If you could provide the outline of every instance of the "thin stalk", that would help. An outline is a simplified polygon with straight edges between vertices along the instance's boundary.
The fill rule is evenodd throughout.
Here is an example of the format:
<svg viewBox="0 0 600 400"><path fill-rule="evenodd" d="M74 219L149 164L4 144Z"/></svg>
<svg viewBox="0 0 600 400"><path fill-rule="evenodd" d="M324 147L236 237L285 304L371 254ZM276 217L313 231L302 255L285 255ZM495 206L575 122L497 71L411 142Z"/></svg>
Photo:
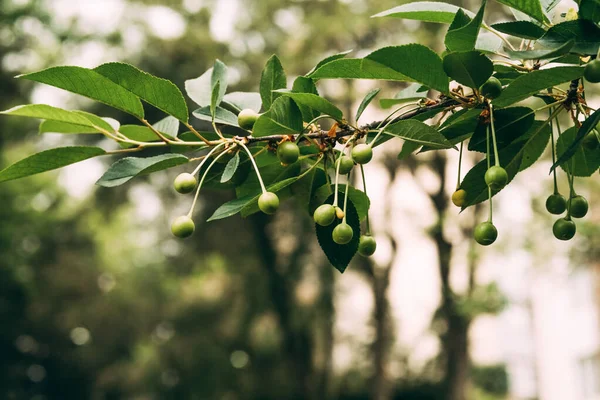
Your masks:
<svg viewBox="0 0 600 400"><path fill-rule="evenodd" d="M490 169L491 165L490 156L490 130L489 126L486 130L486 149L487 169ZM489 207L488 222L492 222L493 212L492 191L490 186L488 184L488 191Z"/></svg>
<svg viewBox="0 0 600 400"><path fill-rule="evenodd" d="M338 206L338 197L339 173L341 163L340 161L344 154L344 152L350 142L352 141L353 137L347 141L340 152L340 155L336 161L336 169L334 195L334 199L333 204L334 206Z"/></svg>
<svg viewBox="0 0 600 400"><path fill-rule="evenodd" d="M200 164L196 167L192 173L192 175L196 175L204 164L214 152L218 150L218 149L226 144L225 142L222 143L216 146L208 152Z"/></svg>
<svg viewBox="0 0 600 400"><path fill-rule="evenodd" d="M362 176L363 188L365 195L367 195L367 191L366 180L364 170L364 168L362 164L360 164L361 176ZM367 210L366 219L366 227L367 231L366 234L369 235L371 234L369 215L368 211Z"/></svg>
<svg viewBox="0 0 600 400"><path fill-rule="evenodd" d="M218 160L220 158L224 155L226 154L226 152L222 152L222 153L216 156L214 160L210 163L208 167L204 173L199 183L195 194L194 199L189 212L188 211L187 217L190 218L192 217L192 214L199 196L200 190L207 175L210 170ZM201 164L202 165L208 158L209 157L206 157Z"/></svg>
<svg viewBox="0 0 600 400"><path fill-rule="evenodd" d="M458 172L456 188L456 190L458 190L460 186L461 172L461 168L463 152L463 142L461 142L460 145L459 153Z"/></svg>
<svg viewBox="0 0 600 400"><path fill-rule="evenodd" d="M346 223L347 213L347 203L348 197L349 187L351 172L348 175L348 179L346 184L346 188L344 198L344 208L343 206L344 216L342 222L342 223Z"/></svg>
<svg viewBox="0 0 600 400"><path fill-rule="evenodd" d="M249 158L252 163L254 168L261 187L262 193L266 193L267 191L255 160L252 154L248 148L244 143L240 141L236 141L236 143L240 145L246 151L249 156Z"/></svg>
<svg viewBox="0 0 600 400"><path fill-rule="evenodd" d="M493 146L495 160L495 164L496 166L500 166L499 154L498 154L496 137L495 133L494 120L493 111L493 107L491 103L489 103L490 119L490 125L492 134Z"/></svg>

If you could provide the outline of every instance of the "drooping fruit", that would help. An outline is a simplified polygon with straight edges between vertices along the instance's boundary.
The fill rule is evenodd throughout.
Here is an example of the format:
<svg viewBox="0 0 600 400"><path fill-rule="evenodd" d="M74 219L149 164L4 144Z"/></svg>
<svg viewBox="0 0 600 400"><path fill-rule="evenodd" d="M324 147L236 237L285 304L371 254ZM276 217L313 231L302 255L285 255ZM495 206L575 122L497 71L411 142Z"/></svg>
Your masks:
<svg viewBox="0 0 600 400"><path fill-rule="evenodd" d="M339 165L339 172L341 175L345 175L349 173L353 168L354 166L354 162L351 157L344 155L342 155L338 160L336 166L336 168L338 163Z"/></svg>
<svg viewBox="0 0 600 400"><path fill-rule="evenodd" d="M177 192L184 194L192 192L196 188L197 182L196 178L192 174L188 173L181 173L175 178L174 183L174 187Z"/></svg>
<svg viewBox="0 0 600 400"><path fill-rule="evenodd" d="M584 77L588 82L595 83L599 83L600 81L600 62L599 58L589 62L586 66L584 70Z"/></svg>
<svg viewBox="0 0 600 400"><path fill-rule="evenodd" d="M475 228L474 233L474 237L477 242L478 243L484 246L488 246L496 241L498 235L498 231L491 221L487 221L478 224Z"/></svg>
<svg viewBox="0 0 600 400"><path fill-rule="evenodd" d="M576 226L574 222L569 218L560 218L554 223L553 228L553 233L556 238L560 240L569 240L573 238L576 232Z"/></svg>
<svg viewBox="0 0 600 400"><path fill-rule="evenodd" d="M314 213L313 216L315 223L321 226L329 226L335 220L336 216L336 211L334 206L330 204L323 204L317 208Z"/></svg>
<svg viewBox="0 0 600 400"><path fill-rule="evenodd" d="M467 192L463 189L458 189L453 193L451 198L454 205L458 207L463 207L465 203L466 199Z"/></svg>
<svg viewBox="0 0 600 400"><path fill-rule="evenodd" d="M337 225L334 229L332 233L332 238L335 243L342 245L349 243L353 237L353 230L351 226L346 223L342 222L341 224Z"/></svg>
<svg viewBox="0 0 600 400"><path fill-rule="evenodd" d="M345 214L344 210L337 206L335 206L335 211L336 217L339 219L343 219L345 215Z"/></svg>
<svg viewBox="0 0 600 400"><path fill-rule="evenodd" d="M481 87L480 91L483 96L489 99L494 99L500 96L502 92L502 84L498 79L494 77L490 77Z"/></svg>
<svg viewBox="0 0 600 400"><path fill-rule="evenodd" d="M277 154L278 158L283 165L287 165L295 163L299 159L300 151L298 145L293 142L287 141L278 145Z"/></svg>
<svg viewBox="0 0 600 400"><path fill-rule="evenodd" d="M581 195L577 195L572 197L568 203L569 211L569 216L576 218L583 218L587 214L589 207L587 200Z"/></svg>
<svg viewBox="0 0 600 400"><path fill-rule="evenodd" d="M373 154L371 146L366 144L362 143L354 146L351 153L353 161L359 164L365 164L369 162L372 158Z"/></svg>
<svg viewBox="0 0 600 400"><path fill-rule="evenodd" d="M373 255L376 250L377 245L376 241L372 236L368 235L362 235L360 238L359 242L358 253L363 256L367 257Z"/></svg>
<svg viewBox="0 0 600 400"><path fill-rule="evenodd" d="M252 130L254 124L260 115L252 109L243 109L238 115L238 125L243 129Z"/></svg>
<svg viewBox="0 0 600 400"><path fill-rule="evenodd" d="M193 221L190 217L186 216L180 216L174 219L171 225L171 230L174 236L181 238L186 238L192 235L195 229L195 225Z"/></svg>
<svg viewBox="0 0 600 400"><path fill-rule="evenodd" d="M549 196L546 201L545 205L548 212L552 214L559 215L565 211L567 207L567 200L560 194L556 193Z"/></svg>
<svg viewBox="0 0 600 400"><path fill-rule="evenodd" d="M499 166L491 166L486 172L484 178L487 185L493 190L499 190L503 188L507 184L508 180L508 175L505 169Z"/></svg>
<svg viewBox="0 0 600 400"><path fill-rule="evenodd" d="M265 192L261 194L258 200L258 204L259 208L263 213L268 214L274 214L277 210L279 206L279 200L278 196L274 193L270 192Z"/></svg>

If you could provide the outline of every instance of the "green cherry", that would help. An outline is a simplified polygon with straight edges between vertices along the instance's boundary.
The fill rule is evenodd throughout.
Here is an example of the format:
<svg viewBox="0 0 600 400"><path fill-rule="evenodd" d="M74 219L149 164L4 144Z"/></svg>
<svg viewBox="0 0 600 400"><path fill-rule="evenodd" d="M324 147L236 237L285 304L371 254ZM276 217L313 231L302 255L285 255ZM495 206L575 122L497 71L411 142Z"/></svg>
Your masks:
<svg viewBox="0 0 600 400"><path fill-rule="evenodd" d="M265 192L258 198L258 204L259 208L263 213L268 214L274 214L277 210L279 206L279 200L278 196L274 193L270 192Z"/></svg>
<svg viewBox="0 0 600 400"><path fill-rule="evenodd" d="M197 183L196 179L192 174L186 173L180 173L174 181L174 187L177 192L184 194L192 192L196 187Z"/></svg>
<svg viewBox="0 0 600 400"><path fill-rule="evenodd" d="M344 218L345 214L344 210L337 206L335 206L335 213L337 218L341 220L342 219Z"/></svg>
<svg viewBox="0 0 600 400"><path fill-rule="evenodd" d="M463 189L457 189L452 195L451 199L454 205L458 207L463 207L466 201L467 192Z"/></svg>
<svg viewBox="0 0 600 400"><path fill-rule="evenodd" d="M343 245L348 243L352 240L353 236L353 230L351 226L346 223L342 222L341 224L337 225L334 229L332 233L332 238L334 242L340 245Z"/></svg>
<svg viewBox="0 0 600 400"><path fill-rule="evenodd" d="M376 241L372 236L368 235L362 235L359 240L358 253L363 256L366 257L373 255L376 250L377 245Z"/></svg>
<svg viewBox="0 0 600 400"><path fill-rule="evenodd" d="M548 212L555 215L560 215L566 210L567 206L567 200L560 194L556 193L549 196L546 201L545 205Z"/></svg>
<svg viewBox="0 0 600 400"><path fill-rule="evenodd" d="M492 189L497 191L503 188L507 184L508 180L508 175L505 169L501 167L497 166L493 166L487 170L485 174L485 181L488 186Z"/></svg>
<svg viewBox="0 0 600 400"><path fill-rule="evenodd" d="M369 162L372 158L373 154L371 146L366 144L362 143L354 146L351 153L352 154L352 158L356 163L361 164L365 164Z"/></svg>
<svg viewBox="0 0 600 400"><path fill-rule="evenodd" d="M243 109L238 115L238 125L243 129L252 130L254 124L260 115L252 109Z"/></svg>
<svg viewBox="0 0 600 400"><path fill-rule="evenodd" d="M277 152L278 159L280 160L281 164L286 165L292 164L296 162L299 158L300 152L298 145L293 142L287 141L278 145Z"/></svg>
<svg viewBox="0 0 600 400"><path fill-rule="evenodd" d="M560 240L569 240L573 238L576 232L576 226L574 222L570 219L565 218L561 218L556 221L553 226L553 233L556 238Z"/></svg>
<svg viewBox="0 0 600 400"><path fill-rule="evenodd" d="M584 76L587 81L593 83L599 83L600 81L600 62L599 58L589 62L586 66L584 70Z"/></svg>
<svg viewBox="0 0 600 400"><path fill-rule="evenodd" d="M483 96L489 99L494 99L500 96L502 89L502 84L498 79L494 77L490 77L481 87L480 91Z"/></svg>
<svg viewBox="0 0 600 400"><path fill-rule="evenodd" d="M339 157L336 166L336 168L338 163L339 165L339 173L342 175L347 175L352 170L354 166L354 162L351 157L345 155L341 155L343 156Z"/></svg>
<svg viewBox="0 0 600 400"><path fill-rule="evenodd" d="M496 241L498 235L498 231L492 222L487 221L479 224L475 227L474 233L474 237L477 242L478 243L484 246L488 246Z"/></svg>
<svg viewBox="0 0 600 400"><path fill-rule="evenodd" d="M334 206L329 204L323 204L316 209L313 216L315 223L321 226L329 226L335 220L336 216L336 210Z"/></svg>
<svg viewBox="0 0 600 400"><path fill-rule="evenodd" d="M192 235L195 229L195 225L193 221L190 217L186 216L180 216L174 219L171 225L171 230L173 235L179 238L186 238Z"/></svg>
<svg viewBox="0 0 600 400"><path fill-rule="evenodd" d="M570 201L568 205L569 209L569 216L576 218L583 218L587 213L589 208L587 200L581 195L576 195L570 199Z"/></svg>

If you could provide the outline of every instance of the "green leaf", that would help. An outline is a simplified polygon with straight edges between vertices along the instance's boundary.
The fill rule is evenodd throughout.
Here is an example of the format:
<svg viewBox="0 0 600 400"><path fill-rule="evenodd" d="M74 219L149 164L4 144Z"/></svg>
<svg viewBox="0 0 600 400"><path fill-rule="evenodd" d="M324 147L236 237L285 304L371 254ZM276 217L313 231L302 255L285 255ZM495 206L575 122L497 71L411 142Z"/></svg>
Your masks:
<svg viewBox="0 0 600 400"><path fill-rule="evenodd" d="M450 53L445 56L443 60L443 68L447 75L452 79L471 88L478 88L487 81L494 71L493 64L489 58L477 51L468 51L466 52L460 52Z"/></svg>
<svg viewBox="0 0 600 400"><path fill-rule="evenodd" d="M501 50L503 46L503 41L497 36L492 33L488 32L480 31L475 46L475 50L479 50L479 51L493 55L497 54Z"/></svg>
<svg viewBox="0 0 600 400"><path fill-rule="evenodd" d="M70 66L54 67L38 72L17 76L20 78L35 81L53 86L78 94L88 97L133 115L139 118L144 118L144 110L139 98L131 92L102 75L96 71L80 67Z"/></svg>
<svg viewBox="0 0 600 400"><path fill-rule="evenodd" d="M453 20L458 10L461 10L471 17L475 14L454 5L442 2L424 1L420 1L401 5L374 15L371 17L390 17L408 19L429 22L450 24Z"/></svg>
<svg viewBox="0 0 600 400"><path fill-rule="evenodd" d="M399 73L408 77L414 82L418 82L428 87L439 91L443 93L448 93L448 86L449 82L442 65L442 61L438 55L432 50L425 46L417 44L407 44L409 45L387 47L377 50L367 56L366 58L388 67Z"/></svg>
<svg viewBox="0 0 600 400"><path fill-rule="evenodd" d="M600 23L600 2L597 0L581 0L579 7L579 18L592 21L596 23Z"/></svg>
<svg viewBox="0 0 600 400"><path fill-rule="evenodd" d="M292 89L292 92L299 93L310 93L318 96L318 91L315 84L313 80L307 77L303 76L298 76L294 81ZM296 102L298 106L301 111L304 122L309 122L320 115L318 111L312 108L306 106L298 102Z"/></svg>
<svg viewBox="0 0 600 400"><path fill-rule="evenodd" d="M480 27L483 20L483 16L486 4L486 0L482 0L480 9L474 18L467 23L461 26L454 27L454 20L445 37L445 43L447 48L451 51L469 51L475 48ZM455 16L455 20L465 18L470 18L460 9Z"/></svg>
<svg viewBox="0 0 600 400"><path fill-rule="evenodd" d="M315 224L316 233L319 244L330 262L336 269L342 273L344 272L357 251L360 237L360 223L356 209L349 199L345 210L346 218L346 223L350 225L354 232L352 239L348 244L340 245L334 242L332 237L332 233L335 227L343 222L337 219L330 225L325 227ZM333 200L333 194L325 202L330 204Z"/></svg>
<svg viewBox="0 0 600 400"><path fill-rule="evenodd" d="M255 92L232 92L224 95L222 102L223 107L228 106L232 106L234 109L229 111L235 111L236 115L240 111L244 109L251 109L260 113L262 101L259 93Z"/></svg>
<svg viewBox="0 0 600 400"><path fill-rule="evenodd" d="M169 137L177 137L179 129L179 122L176 117L168 116L158 121L152 125L155 129Z"/></svg>
<svg viewBox="0 0 600 400"><path fill-rule="evenodd" d="M68 123L57 121L49 120L45 120L40 123L39 128L39 133L51 133L74 134L91 134L100 133L99 130L92 127Z"/></svg>
<svg viewBox="0 0 600 400"><path fill-rule="evenodd" d="M360 117L366 108L378 94L379 93L381 89L379 88L375 88L368 92L363 99L360 104L357 110L355 119L358 121Z"/></svg>
<svg viewBox="0 0 600 400"><path fill-rule="evenodd" d="M189 162L188 158L180 154L175 154L169 153L156 156L144 158L134 157L129 157L121 159L111 165L103 175L95 184L105 187L113 187L121 185L127 182L137 176L149 174Z"/></svg>
<svg viewBox="0 0 600 400"><path fill-rule="evenodd" d="M255 123L252 131L254 137L259 137L277 134L297 134L303 130L303 126L302 115L297 105L291 98L286 96L277 98L273 103L268 111L260 116Z"/></svg>
<svg viewBox="0 0 600 400"><path fill-rule="evenodd" d="M551 128L547 125L545 125L536 137L524 148L521 163L518 171L522 171L533 165L542 155L551 137ZM544 122L535 120L527 134L515 141L515 144L523 146L528 141L532 134L544 124Z"/></svg>
<svg viewBox="0 0 600 400"><path fill-rule="evenodd" d="M533 40L536 40L542 37L546 32L543 28L536 24L532 22L528 21L514 21L508 22L494 24L490 26L500 32L516 37Z"/></svg>
<svg viewBox="0 0 600 400"><path fill-rule="evenodd" d="M340 59L345 58L348 54L352 52L352 50L348 50L348 51L341 52L327 57L317 63L317 65L308 72L305 76L309 76L311 74L316 70L322 66L330 62Z"/></svg>
<svg viewBox="0 0 600 400"><path fill-rule="evenodd" d="M568 21L552 26L539 41L542 44L549 47L558 47L574 39L575 43L570 52L586 55L596 55L599 49L600 43L600 28L594 23L588 20L578 19L580 20Z"/></svg>
<svg viewBox="0 0 600 400"><path fill-rule="evenodd" d="M322 114L328 115L340 122L343 118L343 114L341 110L327 100L317 95L310 93L296 93L284 90L277 90L274 92L284 96L289 97L295 101L298 105L302 105L313 109L320 112Z"/></svg>
<svg viewBox="0 0 600 400"><path fill-rule="evenodd" d="M168 80L156 77L138 69L132 65L121 63L114 62L101 65L93 70L116 84L126 89L148 103L183 122L187 122L189 117L186 102L181 92L174 83Z"/></svg>
<svg viewBox="0 0 600 400"><path fill-rule="evenodd" d="M551 172L558 166L564 163L573 157L581 146L581 143L585 136L595 128L600 122L600 110L598 110L593 113L584 121L579 129L575 138L571 141L569 145L558 157L555 163L551 168Z"/></svg>
<svg viewBox="0 0 600 400"><path fill-rule="evenodd" d="M214 122L218 124L228 125L230 126L239 127L238 123L237 116L231 112L217 105L215 112ZM193 116L200 120L212 122L213 118L210 110L210 106L206 106L193 111Z"/></svg>
<svg viewBox="0 0 600 400"><path fill-rule="evenodd" d="M203 74L197 78L185 81L185 88L188 96L197 104L202 107L211 105L212 90L216 84L217 81L221 82L219 93L219 97L223 98L227 88L227 68L223 62L216 60L213 67L209 69Z"/></svg>
<svg viewBox="0 0 600 400"><path fill-rule="evenodd" d="M514 9L522 12L538 21L543 23L546 19L544 14L539 0L497 0L498 2L506 5Z"/></svg>
<svg viewBox="0 0 600 400"><path fill-rule="evenodd" d="M308 76L313 79L370 79L400 81L412 81L410 78L386 66L374 61L367 59L339 59L323 65Z"/></svg>
<svg viewBox="0 0 600 400"><path fill-rule="evenodd" d="M495 128L498 150L506 147L519 137L526 134L534 122L535 117L535 113L532 109L525 107L513 107L509 108L495 110L494 114L495 120ZM480 121L469 143L468 149L472 151L487 152L487 134L486 131L490 124L485 124ZM491 139L491 131L490 133L490 141Z"/></svg>
<svg viewBox="0 0 600 400"><path fill-rule="evenodd" d="M234 156L229 160L221 177L221 178L220 182L223 183L228 182L234 175L240 163L240 159L239 152L236 152Z"/></svg>
<svg viewBox="0 0 600 400"><path fill-rule="evenodd" d="M580 145L568 162L565 162L560 165L563 170L577 176L588 177L595 173L600 167L600 148L590 149L585 146ZM559 158L574 142L577 136L577 127L572 127L561 133L556 143L557 155Z"/></svg>
<svg viewBox="0 0 600 400"><path fill-rule="evenodd" d="M380 106L383 108L389 108L395 105L422 99L427 97L427 93L419 90L422 86L416 83L407 85L407 87L396 94L393 99L380 99Z"/></svg>
<svg viewBox="0 0 600 400"><path fill-rule="evenodd" d="M217 81L215 85L212 90L211 102L210 107L210 111L213 122L214 121L216 114L216 107L219 105L220 101L219 97L220 85L220 81Z"/></svg>
<svg viewBox="0 0 600 400"><path fill-rule="evenodd" d="M407 141L418 143L421 145L426 145L433 148L441 149L452 148L453 146L446 138L435 129L425 123L415 120L409 119L397 122L390 125L385 129L385 133L401 138Z"/></svg>
<svg viewBox="0 0 600 400"><path fill-rule="evenodd" d="M415 142L405 141L400 152L397 157L398 160L403 160L412 155L415 151L421 147L421 145L420 144Z"/></svg>
<svg viewBox="0 0 600 400"><path fill-rule="evenodd" d="M0 112L2 114L29 117L36 118L79 125L93 128L94 126L90 120L83 115L74 112L51 106L42 104L33 104L29 105L25 105L17 106L8 110Z"/></svg>
<svg viewBox="0 0 600 400"><path fill-rule="evenodd" d="M0 182L17 179L59 168L85 160L97 156L107 154L104 150L98 147L76 146L64 147L47 150L33 155L19 161L0 171Z"/></svg>
<svg viewBox="0 0 600 400"><path fill-rule="evenodd" d="M272 55L268 60L265 67L262 72L260 83L260 93L264 110L269 110L272 104L279 94L273 92L274 90L286 88L287 82L286 76L280 61L276 55Z"/></svg>
<svg viewBox="0 0 600 400"><path fill-rule="evenodd" d="M142 142L149 142L162 141L156 134L156 133L149 128L145 126L135 125L124 125L120 127L119 132L128 138L134 140ZM174 139L174 136L160 130L159 131L165 136L170 139ZM130 147L134 146L123 142L122 147Z"/></svg>
<svg viewBox="0 0 600 400"><path fill-rule="evenodd" d="M557 67L549 69L534 71L521 76L516 79L504 89L500 97L494 100L495 107L505 107L516 103L552 86L558 85L581 77L583 74L584 67L574 67L568 66L566 67Z"/></svg>
<svg viewBox="0 0 600 400"><path fill-rule="evenodd" d="M518 51L507 50L507 53L511 58L519 60L537 60L554 58L559 57L563 55L568 53L573 47L575 43L575 40L571 40L558 47L547 49L538 50Z"/></svg>

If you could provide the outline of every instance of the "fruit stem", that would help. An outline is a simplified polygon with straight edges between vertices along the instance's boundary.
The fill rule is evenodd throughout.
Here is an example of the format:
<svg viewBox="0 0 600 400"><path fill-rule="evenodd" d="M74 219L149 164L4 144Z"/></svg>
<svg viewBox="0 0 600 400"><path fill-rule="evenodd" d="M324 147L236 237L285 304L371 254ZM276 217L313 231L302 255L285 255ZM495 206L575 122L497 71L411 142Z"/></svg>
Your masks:
<svg viewBox="0 0 600 400"><path fill-rule="evenodd" d="M486 155L487 163L487 169L489 170L491 166L490 153L490 128L488 127L486 131L486 147L487 147L486 151L487 157ZM489 209L488 222L492 223L493 212L492 191L490 186L488 184L488 191Z"/></svg>
<svg viewBox="0 0 600 400"><path fill-rule="evenodd" d="M360 164L360 167L363 184L363 189L366 196L368 197L367 192L366 180L364 170L364 168L362 164ZM366 218L366 226L367 230L366 234L369 235L371 234L370 224L369 217L369 213L367 209Z"/></svg>
<svg viewBox="0 0 600 400"><path fill-rule="evenodd" d="M461 169L461 168L463 152L463 142L461 142L460 145L459 153L458 172L456 188L457 191L460 187Z"/></svg>
<svg viewBox="0 0 600 400"><path fill-rule="evenodd" d="M201 162L194 170L191 174L195 176L198 173L204 164L215 151L226 144L226 142L224 142L216 146L212 149L205 155L203 160Z"/></svg>
<svg viewBox="0 0 600 400"><path fill-rule="evenodd" d="M348 199L349 187L351 172L348 175L348 179L347 179L345 192L344 199L344 208L343 206L344 216L342 222L342 223L346 223L347 213L347 203Z"/></svg>
<svg viewBox="0 0 600 400"><path fill-rule="evenodd" d="M252 154L246 145L241 141L234 141L237 143L247 152L250 160L253 165L253 167L255 170L257 177L258 180L261 187L262 193L266 193L267 191L255 160Z"/></svg>
<svg viewBox="0 0 600 400"><path fill-rule="evenodd" d="M214 158L214 160L209 164L208 168L204 172L196 190L196 191L193 202L191 206L190 210L187 215L188 218L191 218L194 209L198 198L199 197L199 193L205 179L208 173L213 166L218 160L220 158L228 152L222 152ZM201 165L208 159L208 155L202 162L200 165Z"/></svg>
<svg viewBox="0 0 600 400"><path fill-rule="evenodd" d="M185 126L201 140L206 144L209 145L213 144L212 143L201 135L191 124L187 123L185 123Z"/></svg>
<svg viewBox="0 0 600 400"><path fill-rule="evenodd" d="M387 116L386 119L383 120L378 127L379 129L379 126L384 125L378 131L377 135L374 138L369 144L372 147L380 136L391 123L395 120L391 118L393 115L407 107L416 105L413 103L407 105L400 107ZM385 125L382 124L386 121ZM409 110L411 111L406 111L409 112L414 110Z"/></svg>
<svg viewBox="0 0 600 400"><path fill-rule="evenodd" d="M340 150L340 155L336 161L335 187L334 190L335 191L333 204L334 206L338 206L338 197L339 173L341 163L341 159L344 155L344 152L348 145L354 138L354 136L352 136L344 145L341 151Z"/></svg>
<svg viewBox="0 0 600 400"><path fill-rule="evenodd" d="M493 145L494 154L495 160L495 164L496 166L500 166L499 154L498 154L496 138L495 131L494 123L493 108L491 101L489 104L490 118L490 123L492 135Z"/></svg>
<svg viewBox="0 0 600 400"><path fill-rule="evenodd" d="M482 27L498 37L513 51L515 50L514 46L510 43L506 37L505 37L498 31L485 23L482 23Z"/></svg>

